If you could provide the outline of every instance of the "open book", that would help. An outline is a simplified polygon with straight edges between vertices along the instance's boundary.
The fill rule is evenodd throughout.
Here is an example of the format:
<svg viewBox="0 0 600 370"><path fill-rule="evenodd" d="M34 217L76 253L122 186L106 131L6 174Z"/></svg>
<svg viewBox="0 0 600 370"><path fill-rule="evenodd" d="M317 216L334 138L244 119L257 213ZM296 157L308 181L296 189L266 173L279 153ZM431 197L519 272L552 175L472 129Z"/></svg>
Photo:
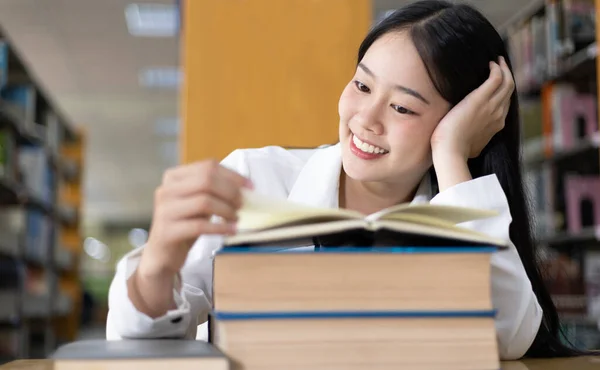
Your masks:
<svg viewBox="0 0 600 370"><path fill-rule="evenodd" d="M319 245L409 245L480 245L507 246L505 241L456 225L462 223L497 216L496 212L488 210L427 204L400 204L366 216L358 212L345 209L323 208L304 205L286 200L270 198L251 191L244 191L243 205L238 213L238 232L224 240L224 246L279 245L314 245L318 239Z"/></svg>

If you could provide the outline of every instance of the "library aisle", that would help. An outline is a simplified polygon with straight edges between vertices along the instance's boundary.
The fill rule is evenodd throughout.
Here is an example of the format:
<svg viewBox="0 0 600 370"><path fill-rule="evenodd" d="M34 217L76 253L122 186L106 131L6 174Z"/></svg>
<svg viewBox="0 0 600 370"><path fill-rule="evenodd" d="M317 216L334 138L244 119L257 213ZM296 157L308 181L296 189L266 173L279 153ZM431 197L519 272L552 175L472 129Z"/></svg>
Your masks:
<svg viewBox="0 0 600 370"><path fill-rule="evenodd" d="M60 344L78 339L104 338L108 289L117 261L122 255L145 242L150 222L154 188L159 184L163 171L177 162L179 64L178 9L174 1L152 1L147 5L126 1L54 0L9 0L0 2L0 364L16 358L44 358Z"/></svg>
<svg viewBox="0 0 600 370"><path fill-rule="evenodd" d="M104 338L109 286L118 260L126 253L146 242L151 221L154 191L167 167L212 156L220 158L236 148L272 145L311 147L337 140L337 101L354 68L356 48L369 27L409 0L333 0L309 2L326 18L303 10L307 0L274 0L236 3L219 0L148 0L142 3L123 0L1 0L0 5L0 364L16 359L45 358L61 344L80 339ZM483 0L474 2L501 32L509 49L520 100L523 168L542 272L563 323L564 340L586 349L600 349L600 107L596 17L600 12L600 0ZM260 79L248 77L248 65L258 66ZM238 7L253 7L254 17L242 16ZM295 86L288 95L267 86ZM266 35L267 27L286 28ZM285 58L273 58L272 51L277 49ZM311 55L311 64L299 56ZM219 85L226 75L226 88ZM299 71L291 78L289 70Z"/></svg>

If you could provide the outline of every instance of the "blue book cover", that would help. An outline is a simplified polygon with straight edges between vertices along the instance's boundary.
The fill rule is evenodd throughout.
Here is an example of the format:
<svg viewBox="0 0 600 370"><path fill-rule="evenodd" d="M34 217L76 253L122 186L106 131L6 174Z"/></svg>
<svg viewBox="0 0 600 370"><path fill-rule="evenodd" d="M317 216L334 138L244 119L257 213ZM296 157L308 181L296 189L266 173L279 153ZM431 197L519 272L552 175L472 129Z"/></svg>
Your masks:
<svg viewBox="0 0 600 370"><path fill-rule="evenodd" d="M31 130L34 126L35 120L36 92L35 86L28 84L21 84L17 85L13 85L5 86L0 92L0 98L18 108L18 112L23 116L19 117L25 121L21 123L22 127L27 130Z"/></svg>
<svg viewBox="0 0 600 370"><path fill-rule="evenodd" d="M494 318L496 314L496 310L472 310L470 311L314 311L282 312L278 311L268 312L239 312L213 311L211 314L215 319L224 321L231 320L271 320L294 319L336 319L359 318L363 319L376 318L399 318L412 319L429 318L433 319L438 318Z"/></svg>
<svg viewBox="0 0 600 370"><path fill-rule="evenodd" d="M442 247L436 246L432 247L424 246L376 246L350 247L344 246L336 247L330 246L326 247L320 246L311 246L295 247L283 246L279 247L275 246L234 246L232 247L225 247L216 251L216 254L260 254L283 253L371 253L386 254L426 253L430 254L445 253L492 253L498 250L498 247L492 246L482 246L478 247L472 246L454 246Z"/></svg>
<svg viewBox="0 0 600 370"><path fill-rule="evenodd" d="M7 85L8 81L8 76L9 70L8 72L9 62L9 47L7 41L0 41L0 91Z"/></svg>

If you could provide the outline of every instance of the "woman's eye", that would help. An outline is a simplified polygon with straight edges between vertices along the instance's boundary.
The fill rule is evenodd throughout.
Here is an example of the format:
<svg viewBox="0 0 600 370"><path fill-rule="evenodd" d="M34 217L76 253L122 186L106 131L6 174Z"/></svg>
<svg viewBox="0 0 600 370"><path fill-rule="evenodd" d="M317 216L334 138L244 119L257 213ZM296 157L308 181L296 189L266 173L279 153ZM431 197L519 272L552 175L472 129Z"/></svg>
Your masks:
<svg viewBox="0 0 600 370"><path fill-rule="evenodd" d="M362 92L367 93L371 92L370 91L370 89L365 85L359 81L354 81L354 83L357 89Z"/></svg>
<svg viewBox="0 0 600 370"><path fill-rule="evenodd" d="M405 114L414 115L415 113L401 106L396 105L392 105L392 108L397 112L401 114Z"/></svg>

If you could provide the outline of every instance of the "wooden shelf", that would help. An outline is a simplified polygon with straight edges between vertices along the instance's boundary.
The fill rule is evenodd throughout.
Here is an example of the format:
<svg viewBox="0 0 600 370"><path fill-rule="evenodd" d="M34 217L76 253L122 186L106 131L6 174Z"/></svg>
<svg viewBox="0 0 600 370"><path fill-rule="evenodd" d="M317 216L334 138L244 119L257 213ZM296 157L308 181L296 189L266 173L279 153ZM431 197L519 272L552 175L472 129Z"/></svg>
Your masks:
<svg viewBox="0 0 600 370"><path fill-rule="evenodd" d="M565 150L560 150L548 157L546 157L540 152L528 156L524 158L524 165L529 168L537 167L545 163L554 163L560 161L571 159L576 156L587 153L596 153L600 147L600 135L595 135L594 137L582 140L574 145L573 147Z"/></svg>

